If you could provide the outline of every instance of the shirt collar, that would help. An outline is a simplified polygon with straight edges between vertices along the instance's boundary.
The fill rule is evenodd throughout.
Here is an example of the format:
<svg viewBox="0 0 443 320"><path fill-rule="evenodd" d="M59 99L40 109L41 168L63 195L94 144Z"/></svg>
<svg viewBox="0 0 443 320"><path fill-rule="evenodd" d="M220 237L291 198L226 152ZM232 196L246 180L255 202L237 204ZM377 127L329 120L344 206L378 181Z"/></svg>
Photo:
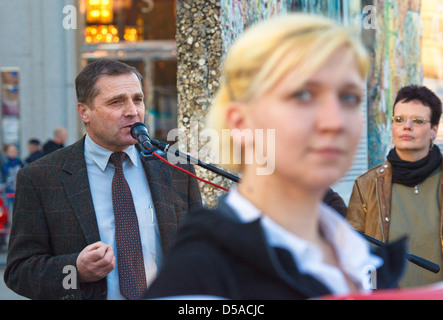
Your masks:
<svg viewBox="0 0 443 320"><path fill-rule="evenodd" d="M265 215L248 200L239 193L236 187L230 189L226 202L236 211L239 218L243 223L247 223L257 219L262 218L261 223L263 227L265 235L269 245L273 247L279 247L287 249L296 257L303 257L307 258L306 254L314 254L313 250L309 250L309 247L313 247L308 242L294 235L275 222L269 217Z"/></svg>
<svg viewBox="0 0 443 320"><path fill-rule="evenodd" d="M318 211L320 228L328 242L333 246L338 257L342 269L348 274L355 279L361 278L363 268L368 265L372 265L377 268L383 264L382 259L375 255L371 254L369 245L360 235L355 232L346 220L330 207L324 204L321 204ZM267 216L262 214L252 203L241 195L235 187L229 191L226 201L235 211L242 222L247 223L262 217L262 224L268 244L273 247L278 247L286 249L291 253L296 261L301 262L306 259L312 259L318 261L322 261L322 255L320 249L311 243L296 236L285 229Z"/></svg>
<svg viewBox="0 0 443 320"><path fill-rule="evenodd" d="M370 265L378 268L383 264L383 260L370 252L370 247L366 240L356 232L344 218L329 206L322 204L319 211L320 219L320 227L325 237L334 248L336 252L341 266L345 272L357 279L362 276L362 271L366 266Z"/></svg>
<svg viewBox="0 0 443 320"><path fill-rule="evenodd" d="M85 153L89 155L96 165L104 172L109 161L109 157L113 152L105 148L104 148L97 144L86 134L85 143ZM137 151L134 145L132 145L123 150L128 156L131 162L137 167Z"/></svg>
<svg viewBox="0 0 443 320"><path fill-rule="evenodd" d="M251 222L263 216L259 209L254 206L251 202L244 197L238 192L237 187L232 187L226 199L227 203L233 208L242 222L245 223Z"/></svg>

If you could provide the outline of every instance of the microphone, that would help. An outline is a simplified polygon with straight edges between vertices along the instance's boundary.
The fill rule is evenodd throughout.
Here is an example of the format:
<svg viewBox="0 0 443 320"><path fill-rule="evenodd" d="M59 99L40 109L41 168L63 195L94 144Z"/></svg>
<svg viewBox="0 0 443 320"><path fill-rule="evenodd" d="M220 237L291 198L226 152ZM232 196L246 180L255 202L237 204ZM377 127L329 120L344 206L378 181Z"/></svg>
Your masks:
<svg viewBox="0 0 443 320"><path fill-rule="evenodd" d="M141 122L137 122L132 125L131 130L131 136L135 139L146 149L150 149L152 148L151 141L147 128L145 124Z"/></svg>
<svg viewBox="0 0 443 320"><path fill-rule="evenodd" d="M157 158L153 155L154 151L157 155L165 155L165 153L173 155L181 158L186 159L187 163L196 164L217 174L218 174L235 182L239 182L240 178L230 173L223 171L223 170L192 157L178 150L171 147L167 143L150 138L147 127L144 123L140 122L132 124L131 131L131 136L139 142L136 146L138 150L140 146L143 150L139 150L144 159L150 160Z"/></svg>

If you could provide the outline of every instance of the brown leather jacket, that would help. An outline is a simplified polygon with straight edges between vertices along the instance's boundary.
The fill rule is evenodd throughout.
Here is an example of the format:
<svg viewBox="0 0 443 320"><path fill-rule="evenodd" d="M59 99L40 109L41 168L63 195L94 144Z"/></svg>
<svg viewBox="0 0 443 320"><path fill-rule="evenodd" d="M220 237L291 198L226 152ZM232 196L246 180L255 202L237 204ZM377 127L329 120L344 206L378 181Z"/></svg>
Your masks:
<svg viewBox="0 0 443 320"><path fill-rule="evenodd" d="M370 170L355 180L349 204L346 218L355 229L381 241L385 242L389 241L388 236L389 232L392 178L392 166L387 160L386 162ZM443 242L442 231L440 227L440 238ZM442 209L441 217L443 218L443 206L439 205ZM440 194L440 203L443 198ZM443 186L443 176L441 183Z"/></svg>

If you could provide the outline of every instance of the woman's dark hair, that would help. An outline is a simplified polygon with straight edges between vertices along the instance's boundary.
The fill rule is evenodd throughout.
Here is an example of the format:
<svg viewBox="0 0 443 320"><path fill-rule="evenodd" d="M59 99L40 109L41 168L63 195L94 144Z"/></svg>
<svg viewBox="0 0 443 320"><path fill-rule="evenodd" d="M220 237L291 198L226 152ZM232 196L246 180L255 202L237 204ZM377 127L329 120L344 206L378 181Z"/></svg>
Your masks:
<svg viewBox="0 0 443 320"><path fill-rule="evenodd" d="M395 105L399 102L419 101L424 105L428 106L431 110L431 117L430 121L432 126L439 124L442 111L442 105L441 101L436 94L426 87L424 86L410 85L402 88L398 91L397 96L395 100L393 109L395 109Z"/></svg>
<svg viewBox="0 0 443 320"><path fill-rule="evenodd" d="M130 73L134 73L140 81L140 85L142 86L142 77L138 70L135 68L119 61L103 59L88 64L78 75L75 80L77 101L85 104L92 108L92 103L95 97L99 94L99 90L95 86L99 78L104 75L116 76Z"/></svg>

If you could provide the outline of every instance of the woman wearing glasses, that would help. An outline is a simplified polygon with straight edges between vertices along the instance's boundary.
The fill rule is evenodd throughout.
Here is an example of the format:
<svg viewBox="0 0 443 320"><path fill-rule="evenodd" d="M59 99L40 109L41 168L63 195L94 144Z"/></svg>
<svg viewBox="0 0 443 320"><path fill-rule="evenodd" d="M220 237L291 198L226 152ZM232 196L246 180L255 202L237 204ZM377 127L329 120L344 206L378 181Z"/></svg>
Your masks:
<svg viewBox="0 0 443 320"><path fill-rule="evenodd" d="M442 111L442 105L440 100L432 91L425 87L412 85L402 88L398 93L393 107L392 128L392 136L394 147L387 156L387 161L364 174L356 180L350 200L347 212L347 219L355 229L384 242L391 242L407 235L409 242L409 252L431 261L442 266L442 214L441 197L443 181L442 176L442 158L440 150L433 142L436 138ZM443 272L435 274L408 262L405 275L400 283L401 287L422 286L443 280Z"/></svg>
<svg viewBox="0 0 443 320"><path fill-rule="evenodd" d="M375 285L379 288L396 286L403 263L401 251L384 249L382 261L380 252L372 253L368 244L337 212L322 203L322 199L330 186L343 177L351 166L360 137L362 120L360 106L369 65L368 56L362 44L343 27L325 18L296 14L289 14L269 19L250 27L232 47L224 63L224 76L210 111L207 124L227 140L219 144L221 157L235 156L231 150L241 149L242 153L237 164L233 157L229 167L242 173L241 182L221 199L216 210L203 209L189 214L178 233L176 244L166 255L163 267L148 292L148 298L190 295L207 295L231 299L301 299L369 290ZM378 282L369 284L367 271L372 268ZM263 154L273 163L265 163L255 156ZM400 259L392 259L393 252Z"/></svg>

